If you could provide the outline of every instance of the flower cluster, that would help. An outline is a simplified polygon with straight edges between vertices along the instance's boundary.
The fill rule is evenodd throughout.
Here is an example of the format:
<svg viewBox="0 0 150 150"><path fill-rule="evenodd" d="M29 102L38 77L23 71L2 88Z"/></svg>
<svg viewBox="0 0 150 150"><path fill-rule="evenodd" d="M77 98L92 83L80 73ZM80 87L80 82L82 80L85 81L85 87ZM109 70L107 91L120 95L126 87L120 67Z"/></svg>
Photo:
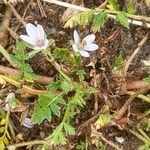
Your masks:
<svg viewBox="0 0 150 150"><path fill-rule="evenodd" d="M32 46L33 49L38 50L42 50L47 48L48 46L48 38L47 40L46 35L42 26L40 25L34 26L33 24L29 23L26 26L26 31L28 35L20 35L20 38ZM84 57L90 57L89 52L97 50L99 48L97 44L94 43L95 37L95 35L93 34L87 35L82 41L79 36L79 35L76 30L74 30L73 37L74 38L74 42L72 46L74 51L77 52L78 52Z"/></svg>

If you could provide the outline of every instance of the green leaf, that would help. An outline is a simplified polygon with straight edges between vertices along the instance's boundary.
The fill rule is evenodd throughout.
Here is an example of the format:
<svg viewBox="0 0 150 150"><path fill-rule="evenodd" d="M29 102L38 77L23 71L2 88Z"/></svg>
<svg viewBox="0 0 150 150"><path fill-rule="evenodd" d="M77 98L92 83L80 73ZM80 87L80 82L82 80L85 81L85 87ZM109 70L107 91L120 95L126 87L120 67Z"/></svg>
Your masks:
<svg viewBox="0 0 150 150"><path fill-rule="evenodd" d="M93 16L93 12L95 11L91 10L89 11L82 12L80 13L75 15L68 20L65 25L65 28L68 27L72 28L73 27L77 25L78 24L82 26L83 26L83 28L91 22Z"/></svg>
<svg viewBox="0 0 150 150"><path fill-rule="evenodd" d="M86 11L79 14L79 18L80 18L78 22L78 24L83 26L84 29L90 22L91 22L93 14L93 13L92 9L91 11Z"/></svg>
<svg viewBox="0 0 150 150"><path fill-rule="evenodd" d="M75 135L75 130L70 124L64 123L64 128L66 132L70 135Z"/></svg>
<svg viewBox="0 0 150 150"><path fill-rule="evenodd" d="M66 94L73 89L72 85L68 82L65 80L64 79L61 83L61 87L64 93L65 92Z"/></svg>
<svg viewBox="0 0 150 150"><path fill-rule="evenodd" d="M119 12L116 17L116 19L119 23L127 28L129 28L129 24L127 16L127 13L122 11L123 12Z"/></svg>
<svg viewBox="0 0 150 150"><path fill-rule="evenodd" d="M7 60L10 64L14 64L9 53L5 50L1 44L0 45L0 52Z"/></svg>
<svg viewBox="0 0 150 150"><path fill-rule="evenodd" d="M0 150L5 150L5 146L3 140L0 140Z"/></svg>
<svg viewBox="0 0 150 150"><path fill-rule="evenodd" d="M109 107L107 105L103 107L102 114L101 113L98 119L95 124L97 129L101 128L102 127L106 124L110 122L111 120L110 113L109 112Z"/></svg>
<svg viewBox="0 0 150 150"><path fill-rule="evenodd" d="M27 64L22 64L23 69L22 67L22 69L24 78L27 82L35 82L33 81L37 78L36 77L31 67Z"/></svg>
<svg viewBox="0 0 150 150"><path fill-rule="evenodd" d="M112 10L119 11L119 7L118 0L108 0L108 2Z"/></svg>
<svg viewBox="0 0 150 150"><path fill-rule="evenodd" d="M56 116L60 117L60 108L54 101L52 104L51 102L50 108L51 110Z"/></svg>
<svg viewBox="0 0 150 150"><path fill-rule="evenodd" d="M57 103L64 105L66 105L66 103L63 97L62 96L58 96L57 99Z"/></svg>
<svg viewBox="0 0 150 150"><path fill-rule="evenodd" d="M0 133L4 132L5 128L6 127L0 127Z"/></svg>
<svg viewBox="0 0 150 150"><path fill-rule="evenodd" d="M61 59L66 60L67 59L69 55L69 51L67 49L63 48L59 48L55 49L53 53L53 57L56 59Z"/></svg>
<svg viewBox="0 0 150 150"><path fill-rule="evenodd" d="M92 94L96 92L95 88L91 87L89 87L85 89L82 89L85 97L86 96L87 96Z"/></svg>
<svg viewBox="0 0 150 150"><path fill-rule="evenodd" d="M47 94L43 95L40 95L39 98L37 105L35 108L35 110L32 117L32 121L35 123L39 124L43 123L41 122L46 119L50 122L52 117L51 116L51 111L49 107L48 106L48 105L50 101L49 95L45 95Z"/></svg>
<svg viewBox="0 0 150 150"><path fill-rule="evenodd" d="M96 11L93 19L92 28L94 32L99 32L101 28L102 27L103 27L105 23L108 19L107 13L105 11L101 11L100 13L100 11Z"/></svg>
<svg viewBox="0 0 150 150"><path fill-rule="evenodd" d="M82 69L78 70L77 69L76 75L80 76L79 77L80 82L82 82L85 78L85 76L83 76L87 73Z"/></svg>
<svg viewBox="0 0 150 150"><path fill-rule="evenodd" d="M49 85L45 88L47 88L47 90L52 91L54 91L60 88L61 86L61 82L59 81L55 82L54 82Z"/></svg>
<svg viewBox="0 0 150 150"><path fill-rule="evenodd" d="M57 132L56 135L55 133L53 137L51 137L51 143L55 145L60 145L58 144L65 145L66 143L66 139L63 132L61 131Z"/></svg>
<svg viewBox="0 0 150 150"><path fill-rule="evenodd" d="M114 74L118 74L122 68L124 64L124 61L121 55L120 55L116 57L113 65L113 72Z"/></svg>
<svg viewBox="0 0 150 150"><path fill-rule="evenodd" d="M26 46L25 42L21 41L17 41L16 44L16 45L13 49L14 59L19 62L25 62L23 61L28 60L27 54L25 53L26 47Z"/></svg>
<svg viewBox="0 0 150 150"><path fill-rule="evenodd" d="M127 7L127 12L132 15L134 15L136 11L136 6L133 0L128 0Z"/></svg>
<svg viewBox="0 0 150 150"><path fill-rule="evenodd" d="M138 149L139 150L150 150L150 144L143 144L145 145L141 145Z"/></svg>
<svg viewBox="0 0 150 150"><path fill-rule="evenodd" d="M17 40L16 45L13 50L13 55L11 55L11 57L13 61L17 66L20 71L21 71L22 79L26 80L28 82L34 82L34 81L36 78L35 74L34 74L32 69L29 64L26 63L26 60L28 60L28 57L26 53L25 52L26 48L26 44L22 41L18 41Z"/></svg>
<svg viewBox="0 0 150 150"><path fill-rule="evenodd" d="M86 150L86 143L83 142L79 142L81 143L77 145L76 148L78 150Z"/></svg>

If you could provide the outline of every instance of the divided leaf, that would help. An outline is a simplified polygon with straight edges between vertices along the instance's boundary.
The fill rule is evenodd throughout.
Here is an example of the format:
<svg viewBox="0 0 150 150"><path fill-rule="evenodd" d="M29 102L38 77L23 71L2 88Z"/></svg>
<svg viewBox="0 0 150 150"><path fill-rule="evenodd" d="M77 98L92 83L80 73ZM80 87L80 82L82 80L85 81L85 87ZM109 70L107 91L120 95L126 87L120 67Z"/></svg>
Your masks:
<svg viewBox="0 0 150 150"><path fill-rule="evenodd" d="M136 6L133 0L128 0L127 7L127 12L132 15L134 15L136 11Z"/></svg>
<svg viewBox="0 0 150 150"><path fill-rule="evenodd" d="M72 86L72 85L65 80L64 79L61 83L61 87L64 93L66 94L70 91L71 91L73 87Z"/></svg>
<svg viewBox="0 0 150 150"><path fill-rule="evenodd" d="M75 133L75 131L74 126L73 128L70 124L64 123L64 128L67 134L68 133L70 135L74 135Z"/></svg>
<svg viewBox="0 0 150 150"><path fill-rule="evenodd" d="M28 57L26 53L25 54L26 44L22 41L17 41L16 45L13 50L13 55L11 55L11 58L15 64L16 64L18 68L21 72L22 74L22 78L28 82L32 82L36 79L35 74L34 74L32 69L29 65L29 64L26 63L26 60L28 60Z"/></svg>
<svg viewBox="0 0 150 150"><path fill-rule="evenodd" d="M107 105L103 107L102 114L101 113L98 119L95 123L96 129L100 129L102 127L106 124L110 122L111 120L110 113L109 112L109 107Z"/></svg>
<svg viewBox="0 0 150 150"><path fill-rule="evenodd" d="M83 26L83 28L87 26L91 21L93 16L93 11L90 10L90 11L81 12L81 13L75 15L68 20L65 25L65 28L68 27L72 28L76 26L78 24L82 26Z"/></svg>
<svg viewBox="0 0 150 150"><path fill-rule="evenodd" d="M51 143L55 145L57 145L62 144L60 145L65 145L67 140L65 137L64 133L61 131L58 132L51 137Z"/></svg>
<svg viewBox="0 0 150 150"><path fill-rule="evenodd" d="M101 28L102 27L103 27L105 23L108 19L107 13L105 11L99 12L99 11L94 13L96 14L94 15L92 27L94 32L99 32Z"/></svg>
<svg viewBox="0 0 150 150"><path fill-rule="evenodd" d="M123 12L119 12L116 17L116 19L119 23L127 28L129 28L129 24L127 16L127 13L122 11Z"/></svg>
<svg viewBox="0 0 150 150"><path fill-rule="evenodd" d="M35 108L35 109L34 113L32 117L32 121L37 124L37 123L40 124L46 119L50 122L52 117L51 116L51 111L49 107L48 106L50 99L49 100L49 95L45 95L47 94L43 95L40 95L39 98L37 105Z"/></svg>
<svg viewBox="0 0 150 150"><path fill-rule="evenodd" d="M118 0L108 0L109 5L106 6L111 10L119 11L119 7Z"/></svg>
<svg viewBox="0 0 150 150"><path fill-rule="evenodd" d="M107 13L104 11L100 12L96 12L94 16L93 21L92 27L94 32L99 32L101 28L102 27L103 27L105 23L108 19Z"/></svg>
<svg viewBox="0 0 150 150"><path fill-rule="evenodd" d="M41 124L41 123L46 119L50 122L52 118L52 114L56 115L56 116L60 117L60 108L59 104L65 104L65 102L62 96L58 95L60 96L56 96L50 93L51 94L44 94L39 96L39 98L36 108L35 106L35 110L32 117L32 121L35 123Z"/></svg>
<svg viewBox="0 0 150 150"><path fill-rule="evenodd" d="M53 57L56 59L61 59L66 60L67 59L69 55L69 51L65 48L59 48L55 49L55 51L53 53Z"/></svg>
<svg viewBox="0 0 150 150"><path fill-rule="evenodd" d="M79 77L80 82L81 82L85 79L85 75L86 73L83 69L79 69L78 71L77 69L76 75L80 76Z"/></svg>

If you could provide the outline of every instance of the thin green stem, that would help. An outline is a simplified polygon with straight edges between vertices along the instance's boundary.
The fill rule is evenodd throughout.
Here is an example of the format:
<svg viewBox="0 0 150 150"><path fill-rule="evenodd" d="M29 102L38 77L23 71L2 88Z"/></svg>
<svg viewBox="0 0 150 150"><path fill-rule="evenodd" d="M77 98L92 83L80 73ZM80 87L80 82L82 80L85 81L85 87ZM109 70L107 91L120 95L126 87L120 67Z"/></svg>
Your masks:
<svg viewBox="0 0 150 150"><path fill-rule="evenodd" d="M48 106L50 106L57 98L63 94L63 92L62 92L56 96L53 100L49 102Z"/></svg>
<svg viewBox="0 0 150 150"><path fill-rule="evenodd" d="M51 62L51 63L60 74L70 83L73 83L69 76L62 71L60 66L55 60L51 53L49 52L50 53L46 54L46 57L49 62Z"/></svg>
<svg viewBox="0 0 150 150"><path fill-rule="evenodd" d="M150 144L150 141L137 132L133 131L135 130L129 129L128 131L130 132L144 142L144 143L149 144Z"/></svg>

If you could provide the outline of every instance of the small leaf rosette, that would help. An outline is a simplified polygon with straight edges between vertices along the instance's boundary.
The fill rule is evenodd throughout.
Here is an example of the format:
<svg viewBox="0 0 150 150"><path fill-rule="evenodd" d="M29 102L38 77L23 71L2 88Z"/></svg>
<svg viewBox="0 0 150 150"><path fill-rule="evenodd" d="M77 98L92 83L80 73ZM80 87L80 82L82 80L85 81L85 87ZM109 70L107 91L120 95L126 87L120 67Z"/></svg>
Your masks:
<svg viewBox="0 0 150 150"><path fill-rule="evenodd" d="M36 50L42 50L47 48L48 46L48 38L47 40L45 32L42 26L38 24L37 26L32 25L34 24L29 23L26 25L26 29L27 35L20 35L20 38L24 41L31 45L32 48Z"/></svg>
<svg viewBox="0 0 150 150"><path fill-rule="evenodd" d="M97 44L93 43L95 39L95 35L93 34L88 35L82 40L80 40L80 37L77 31L75 29L73 34L74 42L72 46L74 51L77 52L78 52L82 55L80 56L86 57L90 57L89 52L97 50L99 47Z"/></svg>

